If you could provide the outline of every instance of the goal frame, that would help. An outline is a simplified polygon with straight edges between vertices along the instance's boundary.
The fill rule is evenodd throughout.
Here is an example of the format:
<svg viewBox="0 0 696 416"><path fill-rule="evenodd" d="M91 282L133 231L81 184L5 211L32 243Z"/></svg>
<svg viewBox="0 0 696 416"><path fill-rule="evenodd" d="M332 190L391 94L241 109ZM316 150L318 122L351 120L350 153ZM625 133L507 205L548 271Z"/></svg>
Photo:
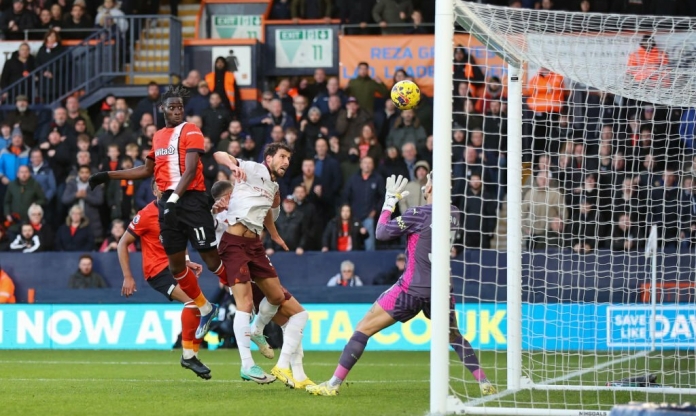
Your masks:
<svg viewBox="0 0 696 416"><path fill-rule="evenodd" d="M549 380L543 384L536 384L522 374L522 223L523 133L523 70L526 62L516 52L505 46L505 42L494 34L488 33L484 36L470 29L484 24L465 4L460 4L455 0L436 0L434 73L434 140L433 158L439 162L433 176L433 213L449 212L451 203L452 147L451 137L453 92L452 53L454 46L454 23L458 23L507 63L508 132L507 167L507 305L507 378L505 382L506 389L494 395L463 402L449 391L449 334L450 248L449 237L450 227L448 215L433 215L432 226L434 237L432 243L432 314L430 363L430 415L463 414L497 415L576 416L585 412L608 416L610 412L593 409L572 409L481 407L486 402L510 395L522 390L559 390L592 391L604 390L696 395L695 388L660 388L563 385L553 383L616 364L648 355L657 349L654 340L651 347L588 369L575 371L559 380ZM653 243L645 252L651 263L651 304L653 316L656 310L657 243L652 237ZM464 14L455 15L457 9ZM501 387L504 380L497 380ZM651 234L657 231L654 225Z"/></svg>

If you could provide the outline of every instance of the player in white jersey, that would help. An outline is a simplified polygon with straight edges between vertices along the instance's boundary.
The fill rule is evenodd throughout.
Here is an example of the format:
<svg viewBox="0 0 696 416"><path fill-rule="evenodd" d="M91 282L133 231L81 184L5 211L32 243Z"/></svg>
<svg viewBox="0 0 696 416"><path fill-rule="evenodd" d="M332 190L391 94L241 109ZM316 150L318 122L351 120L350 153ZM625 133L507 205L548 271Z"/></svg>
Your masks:
<svg viewBox="0 0 696 416"><path fill-rule="evenodd" d="M289 165L292 150L285 143L271 143L264 149L264 164L239 160L224 152L215 152L214 157L216 162L231 169L241 168L245 173L246 179L236 183L227 210L227 228L220 239L219 252L227 271L227 285L232 288L237 310L234 320L233 326L242 362L241 378L263 384L274 382L277 376L266 374L253 360L250 348L251 341L258 345L261 352L268 357L273 357L272 351L268 345L263 334L264 327L273 319L279 307L286 299L276 271L266 254L260 237L265 225L272 239L287 250L285 244L278 234L274 222L275 218L271 210L279 188L276 180L284 175ZM257 316L252 326L250 323L253 306L252 279L266 297L259 305ZM307 322L305 314L303 326Z"/></svg>
<svg viewBox="0 0 696 416"><path fill-rule="evenodd" d="M303 330L307 320L307 312L292 294L284 288L285 301L280 307L272 320L282 328L284 340L277 365L270 372L289 387L303 390L308 386L316 384L306 376L303 366L303 353L302 344ZM233 189L232 183L228 181L218 181L211 187L211 195L216 200L213 210L216 221L216 239L219 244L228 226L227 215L227 210ZM265 297L257 285L252 283L254 310L258 310ZM232 294L232 290L227 286L227 282L221 282ZM280 203L279 199L273 203L275 205Z"/></svg>

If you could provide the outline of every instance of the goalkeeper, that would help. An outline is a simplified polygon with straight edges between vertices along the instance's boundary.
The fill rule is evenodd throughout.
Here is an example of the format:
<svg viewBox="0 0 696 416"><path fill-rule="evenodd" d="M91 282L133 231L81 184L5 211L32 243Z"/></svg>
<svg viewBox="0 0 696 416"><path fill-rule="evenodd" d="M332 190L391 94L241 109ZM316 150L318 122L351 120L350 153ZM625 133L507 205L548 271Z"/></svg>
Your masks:
<svg viewBox="0 0 696 416"><path fill-rule="evenodd" d="M345 347L333 376L330 380L314 386L307 386L307 391L313 395L336 396L342 383L363 352L370 337L397 322L407 322L422 311L430 319L431 269L430 257L432 236L432 189L431 174L428 174L427 182L423 189L426 205L409 208L403 215L392 220L391 216L398 201L408 195L404 190L409 180L392 175L387 181L385 202L377 226L376 237L381 240L389 240L402 235L407 235L406 266L403 274L395 284L381 295L357 326L356 330ZM450 317L450 342L464 364L479 383L483 395L496 394L496 388L488 381L471 345L459 332L452 297ZM451 207L451 225L453 229L458 225L458 219L455 207Z"/></svg>

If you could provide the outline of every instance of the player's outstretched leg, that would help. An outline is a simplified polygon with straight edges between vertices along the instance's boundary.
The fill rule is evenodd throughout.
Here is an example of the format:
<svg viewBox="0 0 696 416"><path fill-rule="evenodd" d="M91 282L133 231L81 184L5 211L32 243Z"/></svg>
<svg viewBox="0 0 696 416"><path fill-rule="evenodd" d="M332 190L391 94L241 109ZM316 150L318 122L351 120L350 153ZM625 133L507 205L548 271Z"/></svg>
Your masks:
<svg viewBox="0 0 696 416"><path fill-rule="evenodd" d="M200 312L193 302L187 302L183 308L181 317L182 327L182 343L183 351L181 361L181 366L194 372L197 376L207 380L211 378L211 370L200 361L197 356L197 348L200 344L200 340L195 340L195 332L200 320Z"/></svg>
<svg viewBox="0 0 696 416"><path fill-rule="evenodd" d="M292 356L300 345L302 340L302 334L308 318L308 314L304 309L289 317L284 333L284 338L279 359L275 367L271 370L271 374L291 388L298 388L290 368Z"/></svg>
<svg viewBox="0 0 696 416"><path fill-rule="evenodd" d="M291 365L292 375L295 380L295 389L305 390L308 386L312 386L316 385L305 373L303 366L303 350L302 343L300 343L296 351L292 355L291 361Z"/></svg>
<svg viewBox="0 0 696 416"><path fill-rule="evenodd" d="M199 325L195 332L195 338L202 339L205 335L213 318L217 313L217 306L211 304L203 294L198 284L197 278L192 270L185 266L183 271L174 275L174 277L185 294L191 298L200 311L201 315Z"/></svg>
<svg viewBox="0 0 696 416"><path fill-rule="evenodd" d="M266 373L254 362L251 351L250 327L252 304L253 306L251 287L251 283L247 282L234 285L233 290L233 294L237 308L234 318L233 325L235 337L242 363L240 373L240 377L245 381L253 381L259 384L268 384L275 381L276 377Z"/></svg>
<svg viewBox="0 0 696 416"><path fill-rule="evenodd" d="M250 339L256 344L259 349L259 352L266 358L273 359L275 355L274 351L267 341L264 334L264 330L266 326L275 315L279 307L269 303L265 296L258 306L258 312L251 326Z"/></svg>
<svg viewBox="0 0 696 416"><path fill-rule="evenodd" d="M488 380L484 371L481 367L477 356L471 344L459 332L457 328L452 328L450 336L450 343L462 362L478 382L482 395L489 395L496 394L497 390L493 384Z"/></svg>

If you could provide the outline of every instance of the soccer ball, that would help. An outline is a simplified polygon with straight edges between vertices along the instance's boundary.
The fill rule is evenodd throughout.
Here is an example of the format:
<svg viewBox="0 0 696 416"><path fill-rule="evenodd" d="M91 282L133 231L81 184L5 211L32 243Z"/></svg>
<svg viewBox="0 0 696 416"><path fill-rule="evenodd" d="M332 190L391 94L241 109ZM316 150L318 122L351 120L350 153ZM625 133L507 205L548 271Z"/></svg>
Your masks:
<svg viewBox="0 0 696 416"><path fill-rule="evenodd" d="M406 110L411 109L417 106L421 97L420 89L413 81L407 80L401 80L392 87L391 94L391 98L397 108L401 110Z"/></svg>

